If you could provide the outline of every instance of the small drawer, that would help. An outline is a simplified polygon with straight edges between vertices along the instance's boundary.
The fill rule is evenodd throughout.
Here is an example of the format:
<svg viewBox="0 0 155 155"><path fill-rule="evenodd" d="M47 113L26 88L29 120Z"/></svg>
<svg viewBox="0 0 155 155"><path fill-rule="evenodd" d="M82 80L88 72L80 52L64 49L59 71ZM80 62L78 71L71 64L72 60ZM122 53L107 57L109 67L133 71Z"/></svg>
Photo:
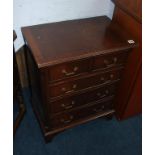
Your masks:
<svg viewBox="0 0 155 155"><path fill-rule="evenodd" d="M128 52L126 51L122 51L124 52L119 53L121 52L118 53L108 54L97 56L94 58L93 70L98 70L103 69L116 67L120 66L124 64L127 58L128 54Z"/></svg>
<svg viewBox="0 0 155 155"><path fill-rule="evenodd" d="M53 114L65 111L65 110L69 110L85 105L90 103L93 102L109 97L113 97L114 96L117 85L115 84L116 85L112 84L114 85L108 85L104 86L104 87L89 91L89 92L84 93L76 95L70 96L72 97L67 97L53 102L49 103L50 109L50 114Z"/></svg>
<svg viewBox="0 0 155 155"><path fill-rule="evenodd" d="M99 103L93 104L92 106L92 104L84 108L83 108L76 110L76 109L71 111L62 113L55 116L51 116L51 120L50 123L52 128L57 128L69 125L77 121L79 121L83 119L86 119L92 116L97 116L95 115L101 114L107 111L112 109L113 108L113 104L112 100L107 100L109 101L102 101Z"/></svg>
<svg viewBox="0 0 155 155"><path fill-rule="evenodd" d="M54 66L49 68L48 70L48 74L49 82L52 82L66 78L78 75L83 73L88 72L89 68L90 60L88 59L84 59L82 60L66 63L64 63L57 65Z"/></svg>
<svg viewBox="0 0 155 155"><path fill-rule="evenodd" d="M61 84L58 84L49 86L49 98L51 98L67 94L71 94L81 90L88 89L92 87L96 87L97 86L106 84L114 82L119 80L121 75L121 71L119 70L112 70L112 71L101 73L96 75L90 76L86 78L82 78L75 80L65 82Z"/></svg>

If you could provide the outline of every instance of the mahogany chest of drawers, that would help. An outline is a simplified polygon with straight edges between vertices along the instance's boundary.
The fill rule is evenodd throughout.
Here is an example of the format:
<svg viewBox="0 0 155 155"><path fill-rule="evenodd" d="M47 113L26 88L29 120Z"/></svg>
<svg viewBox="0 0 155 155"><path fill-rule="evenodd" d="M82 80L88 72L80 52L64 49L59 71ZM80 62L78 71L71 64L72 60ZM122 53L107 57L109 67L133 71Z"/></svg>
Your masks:
<svg viewBox="0 0 155 155"><path fill-rule="evenodd" d="M102 16L100 17L96 17L84 19L67 21L26 27L22 28L22 32L25 40L25 54L29 77L31 92L31 97L34 109L41 126L44 136L47 141L51 139L53 135L63 130L74 126L94 119L100 117L112 115L116 110L113 108L114 98L117 93L117 89L119 89L119 82L123 73L123 69L131 49L137 46L133 38L122 29L121 29L115 24L106 16Z"/></svg>

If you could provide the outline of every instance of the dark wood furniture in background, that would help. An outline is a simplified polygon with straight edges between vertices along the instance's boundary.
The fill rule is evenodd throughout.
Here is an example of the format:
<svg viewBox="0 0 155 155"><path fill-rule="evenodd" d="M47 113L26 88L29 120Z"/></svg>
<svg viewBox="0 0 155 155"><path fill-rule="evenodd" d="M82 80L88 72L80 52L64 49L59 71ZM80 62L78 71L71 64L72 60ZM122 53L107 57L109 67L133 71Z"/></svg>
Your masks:
<svg viewBox="0 0 155 155"><path fill-rule="evenodd" d="M134 48L132 52L129 55L125 69L122 79L120 83L120 87L118 91L116 100L115 104L116 114L117 118L122 120L123 119L139 114L142 112L142 1L140 0L112 0L115 4L115 8L113 17L112 21L118 24L121 28L125 30L129 33L137 40L139 44L139 48Z"/></svg>
<svg viewBox="0 0 155 155"><path fill-rule="evenodd" d="M112 115L115 111L113 105L113 100L118 88L119 82L123 73L123 69L126 63L128 55L132 48L136 47L137 45L131 35L127 34L125 30L121 28L116 24L112 23L110 19L105 16L97 17L84 19L61 22L49 24L45 24L21 28L27 46L25 49L25 54L30 79L31 91L31 97L34 109L39 121L46 140L50 140L53 135L63 130L74 126L100 117Z"/></svg>
<svg viewBox="0 0 155 155"><path fill-rule="evenodd" d="M16 60L16 55L14 50L14 46L13 48L13 103L15 107L16 105L14 104L18 104L19 108L19 111L17 116L14 122L13 129L13 133L15 136L15 133L23 117L25 112L25 108L23 100L22 91L20 81L18 69L18 66ZM17 37L15 31L13 31L13 42Z"/></svg>

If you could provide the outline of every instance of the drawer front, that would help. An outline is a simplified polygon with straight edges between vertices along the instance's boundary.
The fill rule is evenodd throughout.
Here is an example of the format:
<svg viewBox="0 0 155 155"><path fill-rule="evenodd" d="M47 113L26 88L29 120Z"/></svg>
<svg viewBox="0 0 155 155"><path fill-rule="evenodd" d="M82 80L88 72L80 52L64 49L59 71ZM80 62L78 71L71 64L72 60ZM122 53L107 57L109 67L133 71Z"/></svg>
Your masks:
<svg viewBox="0 0 155 155"><path fill-rule="evenodd" d="M53 114L65 111L65 110L69 110L85 105L89 103L94 102L98 100L100 100L104 98L114 96L117 85L115 84L111 85L108 85L101 88L96 89L88 92L86 93L76 95L70 96L72 97L67 97L60 100L58 100L54 102L49 103L50 105L50 114Z"/></svg>
<svg viewBox="0 0 155 155"><path fill-rule="evenodd" d="M51 118L50 125L51 123L51 128L57 128L69 125L77 121L88 118L88 117L95 116L99 114L104 113L104 112L112 109L113 107L112 100L108 100L110 101L103 101L99 103L92 105L87 106L87 107L76 110L74 110L60 114L56 115L57 116L51 117Z"/></svg>
<svg viewBox="0 0 155 155"><path fill-rule="evenodd" d="M124 64L127 58L128 54L129 53L124 51L124 54L123 52L121 53L116 53L104 55L96 56L94 59L93 70L97 70L109 68L117 67Z"/></svg>
<svg viewBox="0 0 155 155"><path fill-rule="evenodd" d="M49 82L52 82L66 78L78 75L89 71L90 61L89 59L83 59L85 60L81 60L67 63L60 64L52 67L49 68L51 69L48 69L48 72Z"/></svg>
<svg viewBox="0 0 155 155"><path fill-rule="evenodd" d="M113 70L108 72L107 72L91 76L91 77L84 78L76 80L70 81L65 82L61 84L50 86L49 87L49 97L51 98L67 94L71 94L81 90L87 89L92 87L97 86L104 84L106 84L119 80L121 75L121 71L119 70Z"/></svg>

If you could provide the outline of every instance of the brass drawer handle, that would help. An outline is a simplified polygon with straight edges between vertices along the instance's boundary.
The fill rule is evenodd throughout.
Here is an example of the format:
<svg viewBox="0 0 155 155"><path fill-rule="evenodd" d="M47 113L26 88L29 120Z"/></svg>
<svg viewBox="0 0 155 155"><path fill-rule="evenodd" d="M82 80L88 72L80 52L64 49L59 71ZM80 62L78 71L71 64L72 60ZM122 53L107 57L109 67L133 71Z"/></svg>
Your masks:
<svg viewBox="0 0 155 155"><path fill-rule="evenodd" d="M93 111L98 112L102 112L105 108L104 104L101 108L97 108L93 109Z"/></svg>
<svg viewBox="0 0 155 155"><path fill-rule="evenodd" d="M113 79L114 75L112 74L110 74L110 78Z"/></svg>
<svg viewBox="0 0 155 155"><path fill-rule="evenodd" d="M73 90L68 90L67 92L65 87L64 86L61 90L66 93L74 92L77 86L76 84L73 84L72 89Z"/></svg>
<svg viewBox="0 0 155 155"><path fill-rule="evenodd" d="M70 105L61 104L61 107L65 108L63 109L68 109L72 108L75 103L75 101L72 101Z"/></svg>
<svg viewBox="0 0 155 155"><path fill-rule="evenodd" d="M63 68L62 72L63 74L64 72L65 76L70 76L75 74L78 69L78 67L74 67L73 72L68 72L64 69Z"/></svg>
<svg viewBox="0 0 155 155"><path fill-rule="evenodd" d="M105 81L104 77L102 77L99 79L105 83L108 83L112 81L114 77L114 74L110 74L110 79L109 79Z"/></svg>
<svg viewBox="0 0 155 155"><path fill-rule="evenodd" d="M114 74L110 74L110 79L105 82L108 83L112 81L114 77Z"/></svg>
<svg viewBox="0 0 155 155"><path fill-rule="evenodd" d="M101 77L100 80L103 81L106 79L103 77Z"/></svg>
<svg viewBox="0 0 155 155"><path fill-rule="evenodd" d="M109 94L109 90L106 90L104 94L102 95L101 93L97 93L97 96L101 97L99 98L104 98L105 97Z"/></svg>
<svg viewBox="0 0 155 155"><path fill-rule="evenodd" d="M117 63L118 60L117 57L114 57L113 60L114 63Z"/></svg>
<svg viewBox="0 0 155 155"><path fill-rule="evenodd" d="M110 64L108 60L104 60L104 63L108 66L106 67L111 67L115 66L118 60L117 57L114 57L113 59L113 63Z"/></svg>
<svg viewBox="0 0 155 155"><path fill-rule="evenodd" d="M63 119L65 118L60 119L61 122L65 124L67 123L71 123L69 122L73 121L74 117L71 115L68 120Z"/></svg>
<svg viewBox="0 0 155 155"><path fill-rule="evenodd" d="M107 95L105 94L101 95L101 93L97 93L97 96L101 97L99 98L103 98Z"/></svg>

